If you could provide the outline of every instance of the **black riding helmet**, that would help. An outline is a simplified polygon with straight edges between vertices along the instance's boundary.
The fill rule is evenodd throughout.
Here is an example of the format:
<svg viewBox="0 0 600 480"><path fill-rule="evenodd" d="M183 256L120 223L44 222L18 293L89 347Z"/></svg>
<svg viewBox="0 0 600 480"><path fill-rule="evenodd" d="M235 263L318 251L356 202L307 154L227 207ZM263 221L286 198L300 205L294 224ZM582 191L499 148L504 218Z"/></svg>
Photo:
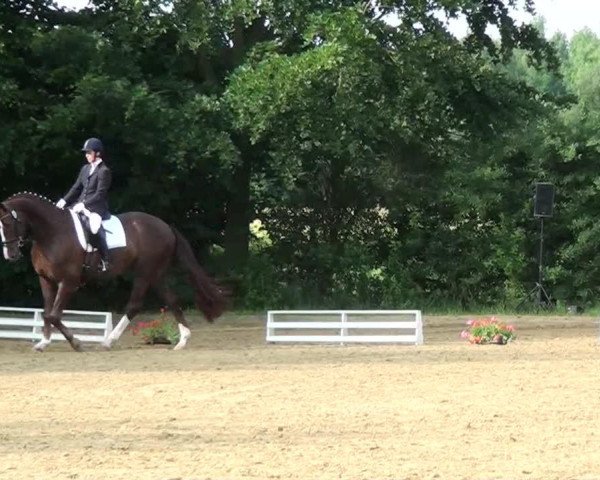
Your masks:
<svg viewBox="0 0 600 480"><path fill-rule="evenodd" d="M81 150L86 151L103 152L104 149L103 144L98 138L90 138L85 141L85 142Z"/></svg>

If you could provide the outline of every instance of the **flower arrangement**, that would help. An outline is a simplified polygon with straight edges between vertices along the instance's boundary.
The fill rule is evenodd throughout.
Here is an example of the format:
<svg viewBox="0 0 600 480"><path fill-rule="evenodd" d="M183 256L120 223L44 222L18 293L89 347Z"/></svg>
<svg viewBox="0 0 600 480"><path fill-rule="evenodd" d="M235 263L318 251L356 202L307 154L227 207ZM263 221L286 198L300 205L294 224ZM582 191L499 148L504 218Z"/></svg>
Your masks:
<svg viewBox="0 0 600 480"><path fill-rule="evenodd" d="M505 344L512 340L516 337L514 326L500 322L495 317L467 321L468 329L462 331L460 335L462 339L467 339L470 343L477 344Z"/></svg>
<svg viewBox="0 0 600 480"><path fill-rule="evenodd" d="M161 317L157 319L147 322L138 322L132 329L133 335L140 335L145 344L172 344L178 342L179 333L177 328L174 323L166 318L166 309L161 307Z"/></svg>

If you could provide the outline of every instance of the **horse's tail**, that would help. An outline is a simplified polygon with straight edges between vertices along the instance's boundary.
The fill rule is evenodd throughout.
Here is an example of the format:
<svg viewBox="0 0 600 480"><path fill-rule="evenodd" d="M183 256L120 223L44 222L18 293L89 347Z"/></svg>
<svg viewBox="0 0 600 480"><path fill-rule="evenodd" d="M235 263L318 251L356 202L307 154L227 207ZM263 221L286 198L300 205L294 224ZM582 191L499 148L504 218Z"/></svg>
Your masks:
<svg viewBox="0 0 600 480"><path fill-rule="evenodd" d="M224 311L228 302L228 295L226 291L207 275L199 264L188 241L178 230L171 226L176 238L176 255L181 266L187 271L190 282L194 288L195 292L195 301L198 309L203 312L206 319L210 322L219 317Z"/></svg>

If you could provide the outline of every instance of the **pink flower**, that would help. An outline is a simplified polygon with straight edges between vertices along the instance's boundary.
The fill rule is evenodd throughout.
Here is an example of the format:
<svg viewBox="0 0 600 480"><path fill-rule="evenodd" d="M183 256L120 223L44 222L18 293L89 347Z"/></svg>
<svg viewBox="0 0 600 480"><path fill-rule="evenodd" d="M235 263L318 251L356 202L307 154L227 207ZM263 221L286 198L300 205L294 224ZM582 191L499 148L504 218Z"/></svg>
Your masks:
<svg viewBox="0 0 600 480"><path fill-rule="evenodd" d="M514 338L515 327L502 322L495 317L484 317L486 318L472 319L466 322L468 327L460 332L460 338L465 339L474 344L499 343L499 336L502 336L502 344L509 342Z"/></svg>

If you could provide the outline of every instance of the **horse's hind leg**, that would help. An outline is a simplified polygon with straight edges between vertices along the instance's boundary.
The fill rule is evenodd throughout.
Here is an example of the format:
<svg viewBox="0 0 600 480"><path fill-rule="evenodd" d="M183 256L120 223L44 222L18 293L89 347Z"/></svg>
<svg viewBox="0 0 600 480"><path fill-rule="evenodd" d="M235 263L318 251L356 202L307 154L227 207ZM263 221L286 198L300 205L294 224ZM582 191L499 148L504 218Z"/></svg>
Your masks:
<svg viewBox="0 0 600 480"><path fill-rule="evenodd" d="M133 288L125 310L125 314L103 343L104 348L111 348L112 344L119 339L131 321L139 312L143 305L143 299L150 285L148 281L144 278L139 277L135 278Z"/></svg>
<svg viewBox="0 0 600 480"><path fill-rule="evenodd" d="M161 297L170 310L171 310L177 321L180 334L180 340L174 348L174 350L178 350L182 349L186 346L187 342L191 336L191 332L183 313L179 305L177 297L173 291L164 283L161 283L155 287L156 291Z"/></svg>

